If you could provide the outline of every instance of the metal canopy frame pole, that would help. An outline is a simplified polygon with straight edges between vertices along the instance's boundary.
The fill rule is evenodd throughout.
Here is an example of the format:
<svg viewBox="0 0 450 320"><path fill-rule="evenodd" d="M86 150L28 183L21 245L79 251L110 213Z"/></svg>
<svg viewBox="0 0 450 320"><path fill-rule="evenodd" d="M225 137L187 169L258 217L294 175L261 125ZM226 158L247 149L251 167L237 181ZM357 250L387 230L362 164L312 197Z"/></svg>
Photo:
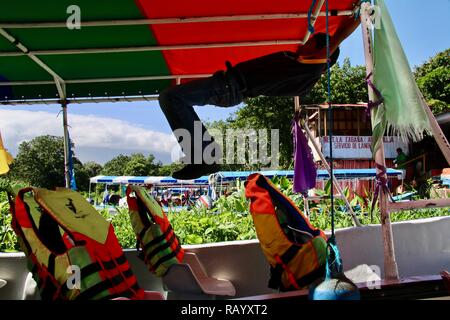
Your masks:
<svg viewBox="0 0 450 320"><path fill-rule="evenodd" d="M88 54L103 53L134 52L150 51L173 50L199 49L208 48L236 47L253 46L282 45L290 45L303 44L307 42L311 34L308 29L303 40L277 40L236 42L224 43L188 44L157 46L124 47L106 48L93 48L73 49L51 50L38 50L22 52L4 52L0 53L0 57L5 56L19 56L27 54L38 55ZM282 19L303 19L308 17L308 13L302 13L298 14L287 14L245 15L206 17L180 18L154 19L118 20L94 21L83 21L83 27L104 26L137 25L151 25L166 24L189 23L214 22L241 21L271 20ZM66 22L37 22L35 23L0 23L0 28L66 28ZM319 16L325 16L325 12L321 11L325 0L320 0L314 9L311 19L311 24L314 26ZM336 12L334 16L349 16L353 14L353 10L342 10Z"/></svg>
<svg viewBox="0 0 450 320"><path fill-rule="evenodd" d="M188 74L184 75L175 75L153 76L125 77L105 78L74 79L70 80L65 80L64 83L69 84L81 84L85 83L108 82L119 82L138 81L161 80L170 80L179 78L182 79L189 79L202 78L207 77L212 75L210 74ZM54 81L38 81L18 81L4 82L0 82L0 86L4 86L29 85L45 85L54 84Z"/></svg>
<svg viewBox="0 0 450 320"><path fill-rule="evenodd" d="M67 109L67 102L63 101L61 105L62 109L63 120L63 124L64 146L64 168L65 182L65 186L66 188L70 188L70 180L69 163L70 159L69 158L70 154L69 153L69 145L70 141L68 132Z"/></svg>
<svg viewBox="0 0 450 320"><path fill-rule="evenodd" d="M66 99L67 104L80 104L87 103L122 102L128 102L151 101L155 101L159 100L157 96L150 96L142 95L144 96L122 97L124 96L116 97L107 97L85 98L78 98ZM56 104L61 104L61 99L42 99L38 100L34 99L26 100L28 99L20 100L10 100L0 101L0 105L30 105L43 104L47 105Z"/></svg>
<svg viewBox="0 0 450 320"><path fill-rule="evenodd" d="M84 103L117 102L128 102L145 101L149 101L158 100L158 95L137 95L135 96L113 96L103 97L77 98L75 97L66 99L68 104L77 103L79 104ZM0 105L11 105L18 104L16 105L27 104L60 104L61 100L56 98L54 99L34 99L12 100L6 100L0 101ZM303 105L302 107L308 110L318 110L327 109L316 105ZM177 80L182 79L189 78L189 76L173 76L172 78ZM363 108L367 107L367 104L363 104L361 105L354 105L354 107L359 107ZM334 107L347 106L349 105L345 105L333 104ZM65 82L70 84L73 82L65 80ZM50 80L47 84L54 84ZM0 81L0 86L3 85ZM324 120L320 119L321 123Z"/></svg>
<svg viewBox="0 0 450 320"><path fill-rule="evenodd" d="M64 142L64 161L65 167L64 171L65 179L65 184L66 188L70 188L69 163L69 140L67 118L67 111L66 88L66 84L62 77L61 77L47 65L41 60L37 57L24 45L2 28L0 28L0 34L6 39L12 43L15 47L21 51L21 55L27 56L34 62L52 76L54 81L49 84L55 84L59 95L62 108L63 120Z"/></svg>
<svg viewBox="0 0 450 320"><path fill-rule="evenodd" d="M311 25L314 27L318 17L321 13L321 10L325 2L325 0L319 0L318 4L316 4L316 6L311 17ZM303 43L306 43L311 35L311 33L308 28L303 40ZM324 16L327 14L324 12L322 14ZM351 12L350 10L351 14L349 15L353 14L352 10Z"/></svg>
<svg viewBox="0 0 450 320"><path fill-rule="evenodd" d="M302 19L307 18L308 14L306 13L280 13L278 14L240 15L218 16L190 17L182 18L166 18L144 19L133 19L111 20L83 21L83 27L95 27L120 26L143 25L175 24L186 23L222 22L233 21L247 21L266 20L289 19ZM14 29L29 28L66 28L67 26L65 21L63 22L42 22L6 23L0 23L0 28ZM332 16L344 16L353 14L353 10L340 10L335 12ZM324 17L326 12L321 12L317 14Z"/></svg>
<svg viewBox="0 0 450 320"><path fill-rule="evenodd" d="M395 259L395 255L393 235L388 206L388 197L384 189L385 188L380 188L379 205L381 216L381 224L384 252L384 271L386 279L399 279L397 263ZM373 70L374 66L373 61L373 57L372 36L368 21L370 18L371 4L366 2L361 5L361 11L360 16L362 28L364 47L366 69L366 73L373 81ZM381 141L380 146L375 154L375 161L386 168L383 140ZM368 86L369 99L376 102L377 98L371 86ZM377 167L377 175L381 172ZM386 172L383 178L387 179Z"/></svg>
<svg viewBox="0 0 450 320"><path fill-rule="evenodd" d="M19 54L28 56L29 58L43 69L53 77L54 82L50 82L56 84L58 92L61 98L65 97L65 93L63 88L64 80L60 76L41 60L33 54L32 54L28 48L21 43L4 29L0 28L0 35L1 35L10 42L18 49L21 51Z"/></svg>
<svg viewBox="0 0 450 320"><path fill-rule="evenodd" d="M204 49L213 48L223 48L257 46L291 45L305 44L303 40L293 39L291 40L277 40L255 41L233 42L216 43L194 44L167 45L151 46L123 47L99 48L66 49L44 50L37 50L29 51L29 54L38 55L60 55L83 54L119 53L130 52L142 52L176 50ZM15 52L0 52L0 57L22 56L27 53Z"/></svg>

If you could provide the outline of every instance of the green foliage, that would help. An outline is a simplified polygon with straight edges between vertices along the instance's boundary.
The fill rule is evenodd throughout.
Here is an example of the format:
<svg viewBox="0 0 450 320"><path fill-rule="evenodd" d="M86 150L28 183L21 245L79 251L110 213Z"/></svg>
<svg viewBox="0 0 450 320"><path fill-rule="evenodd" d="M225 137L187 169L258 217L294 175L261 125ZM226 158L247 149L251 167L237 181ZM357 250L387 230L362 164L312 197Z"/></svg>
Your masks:
<svg viewBox="0 0 450 320"><path fill-rule="evenodd" d="M78 159L74 158L73 160L74 166L75 178L78 192L79 191L86 191L89 189L90 177L89 173L88 172L84 166Z"/></svg>
<svg viewBox="0 0 450 320"><path fill-rule="evenodd" d="M145 176L158 175L159 169L162 164L159 162L155 163L155 158L152 154L146 157L141 153L136 153L129 156L120 154L106 163L100 173L104 175L117 176L127 175L132 176Z"/></svg>
<svg viewBox="0 0 450 320"><path fill-rule="evenodd" d="M65 186L64 165L64 145L63 138L55 136L46 135L44 136L39 136L29 141L22 142L19 146L17 155L11 167L11 172L7 175L13 180L18 181L22 181L29 185L43 188L52 189ZM82 163L74 156L73 161L74 166L76 183L78 188L83 191L87 190L89 183L89 175L85 170Z"/></svg>
<svg viewBox="0 0 450 320"><path fill-rule="evenodd" d="M200 244L227 241L256 239L256 234L252 218L249 212L249 202L245 197L245 191L243 182L237 180L236 191L226 197L222 196L216 202L214 207L210 209L203 208L195 208L178 212L169 212L168 217L176 233L182 244ZM0 252L15 251L19 250L15 235L11 227L11 216L8 211L9 205L4 190L11 188L9 181L0 178ZM111 214L107 209L99 210L100 214L112 223L119 242L123 248L135 248L136 240L131 224L127 209L116 208L117 214ZM362 224L380 224L380 217L378 207L374 209L373 218L370 214L372 194L366 193L365 197L357 196L350 202L357 214ZM315 204L310 203L310 221L314 226L324 230L330 230L331 226L330 211L330 200L323 200ZM420 219L450 215L448 207L441 209L428 209L404 211L391 214L392 222ZM298 207L303 211L303 200L301 196L292 192L292 183L285 177L274 177L273 182L282 193L291 198ZM342 199L335 198L335 216L336 228L352 227L351 215L347 213ZM316 190L317 194L327 196L331 191L331 184L327 183L324 190ZM344 193L348 194L349 190L345 189ZM12 186L15 190L19 186Z"/></svg>
<svg viewBox="0 0 450 320"><path fill-rule="evenodd" d="M93 161L89 161L85 163L84 164L83 166L84 168L89 177L94 177L100 175L101 172L103 168L101 165Z"/></svg>
<svg viewBox="0 0 450 320"><path fill-rule="evenodd" d="M119 154L119 155L115 157L109 161L105 163L101 172L102 175L113 176L122 176L125 171L126 166L129 161L130 161L130 157L122 154Z"/></svg>
<svg viewBox="0 0 450 320"><path fill-rule="evenodd" d="M9 204L5 192L0 192L0 252L10 252L19 251L19 246L17 242L16 236L11 226L11 222L12 218L9 212Z"/></svg>
<svg viewBox="0 0 450 320"><path fill-rule="evenodd" d="M33 186L51 189L57 187L61 187L65 185L64 170L64 155L63 138L59 137L46 135L37 137L29 141L22 142L19 146L17 155L11 167L10 176L16 180L24 181Z"/></svg>
<svg viewBox="0 0 450 320"><path fill-rule="evenodd" d="M251 216L247 213L243 213L227 211L218 212L217 210L210 212L204 208L195 210L169 213L168 217L176 233L182 244L197 244L226 241L254 239L256 234Z"/></svg>
<svg viewBox="0 0 450 320"><path fill-rule="evenodd" d="M173 163L166 165L161 165L158 170L158 176L171 176L174 171L176 171L180 170L183 166L184 165L180 162L173 162Z"/></svg>
<svg viewBox="0 0 450 320"><path fill-rule="evenodd" d="M293 114L294 106L293 98L289 97L265 97L261 96L255 98L247 99L245 105L236 112L236 117L231 128L240 129L249 128L257 130L262 129L270 130L271 129L279 129L279 163L282 168L288 168L292 166L292 154L293 150L291 132L291 123ZM244 168L247 169L254 169L252 168Z"/></svg>
<svg viewBox="0 0 450 320"><path fill-rule="evenodd" d="M430 105L434 114L437 114L449 111L450 105L450 48L444 51L439 53L430 59L425 63L423 65L416 68L415 73L416 80L419 87Z"/></svg>
<svg viewBox="0 0 450 320"><path fill-rule="evenodd" d="M99 211L102 216L111 223L113 227L118 240L122 247L123 248L136 248L136 239L131 223L128 211L127 209L115 208L116 213L114 214L109 213L108 209L104 209Z"/></svg>
<svg viewBox="0 0 450 320"><path fill-rule="evenodd" d="M426 62L420 66L416 67L414 73L417 79L418 78L425 76L434 70L442 66L449 67L450 65L450 48L440 52Z"/></svg>
<svg viewBox="0 0 450 320"><path fill-rule="evenodd" d="M367 101L368 94L367 89L367 84L365 80L366 74L365 66L352 66L348 57L346 58L341 66L337 63L331 70L331 101L335 103L344 104L353 104ZM316 104L325 103L327 99L327 77L324 75L310 93L304 97L302 97L302 104Z"/></svg>
<svg viewBox="0 0 450 320"><path fill-rule="evenodd" d="M14 252L20 250L15 233L14 232L11 225L12 217L9 211L10 208L9 203L7 196L7 192L11 193L16 189L23 187L23 185L15 183L11 184L9 180L5 178L0 178L0 252Z"/></svg>
<svg viewBox="0 0 450 320"><path fill-rule="evenodd" d="M237 190L227 197L223 196L217 200L214 207L208 210L203 207L190 210L184 210L180 212L169 212L168 217L182 244L196 244L226 241L256 239L256 233L251 216L248 211L248 202L245 196L245 191L243 183L237 181Z"/></svg>

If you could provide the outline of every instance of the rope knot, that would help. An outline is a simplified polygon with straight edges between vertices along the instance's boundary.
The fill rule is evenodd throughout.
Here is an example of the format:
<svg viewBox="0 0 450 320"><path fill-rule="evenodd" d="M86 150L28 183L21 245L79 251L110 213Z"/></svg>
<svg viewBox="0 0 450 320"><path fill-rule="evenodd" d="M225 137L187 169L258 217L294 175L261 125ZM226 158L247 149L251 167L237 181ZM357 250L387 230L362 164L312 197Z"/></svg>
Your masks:
<svg viewBox="0 0 450 320"><path fill-rule="evenodd" d="M372 109L377 107L383 103L384 103L384 98L381 93L376 87L370 78L371 78L373 74L371 71L366 77L365 79L367 83L374 92L378 99L377 101L373 101L369 100L368 103L366 110L366 118L370 118L371 111Z"/></svg>
<svg viewBox="0 0 450 320"><path fill-rule="evenodd" d="M380 192L385 192L389 197L392 202L395 202L391 193L389 189L387 176L386 178L387 169L386 167L378 163L376 163L376 167L379 171L376 175L376 187L375 189L370 212L372 218L372 215L374 208L379 196Z"/></svg>

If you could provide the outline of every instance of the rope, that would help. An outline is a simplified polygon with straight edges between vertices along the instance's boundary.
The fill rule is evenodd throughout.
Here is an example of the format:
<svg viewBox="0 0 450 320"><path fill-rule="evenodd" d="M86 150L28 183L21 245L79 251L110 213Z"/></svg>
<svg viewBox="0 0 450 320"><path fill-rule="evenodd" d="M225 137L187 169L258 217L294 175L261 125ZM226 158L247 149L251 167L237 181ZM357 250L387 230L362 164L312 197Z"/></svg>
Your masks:
<svg viewBox="0 0 450 320"><path fill-rule="evenodd" d="M379 163L375 163L376 167L380 172L376 175L376 186L373 199L372 200L370 212L371 222L373 222L373 212L374 208L379 196L380 192L385 192L389 197L392 202L395 202L391 193L388 186L388 179L386 178L387 168ZM372 109L378 107L384 103L384 98L381 92L377 89L375 85L371 80L373 73L371 72L366 76L366 81L368 85L373 91L377 97L377 101L373 101L369 100L366 110L366 117L369 118L371 114Z"/></svg>
<svg viewBox="0 0 450 320"><path fill-rule="evenodd" d="M315 30L311 20L314 8L315 8L317 0L313 0L308 12L308 30L312 35L315 31Z"/></svg>
<svg viewBox="0 0 450 320"><path fill-rule="evenodd" d="M331 55L330 48L329 23L329 2L330 1L326 0L326 36L327 58L327 100L328 108L329 129L330 163L330 170L331 192L330 198L331 202L331 221L332 237L336 236L335 235L335 224L334 217L335 219L334 205L334 201L333 172L334 168L333 159L333 150L332 146L333 134L333 113L331 99L331 63L330 59Z"/></svg>
<svg viewBox="0 0 450 320"><path fill-rule="evenodd" d="M380 192L383 191L387 194L392 202L396 202L392 195L389 189L388 184L388 180L386 176L387 171L386 167L378 163L375 163L376 167L379 171L376 176L376 187L374 192L374 196L372 200L371 208L370 212L371 220L372 223L373 219L373 212L374 208L379 196Z"/></svg>
<svg viewBox="0 0 450 320"><path fill-rule="evenodd" d="M73 159L72 142L69 133L68 134L68 161L69 181L69 185L72 190L76 191L77 189L75 177L75 173Z"/></svg>
<svg viewBox="0 0 450 320"><path fill-rule="evenodd" d="M328 110L329 127L330 161L330 172L331 192L330 196L331 206L331 236L327 242L326 274L326 279L330 279L335 275L342 273L343 268L339 250L336 242L335 233L335 221L334 198L334 177L333 173L334 169L333 158L333 148L332 144L333 136L333 112L331 100L332 97L331 92L331 60L329 26L329 1L326 0L326 35L327 57L327 103L329 107Z"/></svg>
<svg viewBox="0 0 450 320"><path fill-rule="evenodd" d="M334 236L331 236L327 243L327 252L326 275L326 279L331 279L334 275L341 274L343 271L343 265L339 250Z"/></svg>
<svg viewBox="0 0 450 320"><path fill-rule="evenodd" d="M372 71L368 76L367 74L366 81L367 83L371 88L374 92L378 99L377 101L373 101L369 100L367 105L366 112L366 117L369 118L371 113L371 111L372 109L377 107L383 103L384 103L384 98L381 93L370 79L372 76Z"/></svg>

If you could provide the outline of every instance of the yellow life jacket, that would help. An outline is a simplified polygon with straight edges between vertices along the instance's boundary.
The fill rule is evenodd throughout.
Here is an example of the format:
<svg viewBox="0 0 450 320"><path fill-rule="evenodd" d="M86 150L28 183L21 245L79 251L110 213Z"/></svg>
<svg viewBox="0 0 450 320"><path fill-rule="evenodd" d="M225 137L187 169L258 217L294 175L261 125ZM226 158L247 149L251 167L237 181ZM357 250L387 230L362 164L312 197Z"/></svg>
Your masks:
<svg viewBox="0 0 450 320"><path fill-rule="evenodd" d="M159 276L165 275L171 265L176 264L182 261L184 256L184 251L179 242L166 215L155 199L149 195L145 188L134 185L129 185L126 191L130 217L133 229L137 238L138 244L138 248L142 249L141 257L149 268L149 270Z"/></svg>
<svg viewBox="0 0 450 320"><path fill-rule="evenodd" d="M271 267L271 276L268 287L283 291L300 289L308 286L325 274L327 239L323 231L312 226L309 221L300 211L291 200L284 195L265 177L259 174L251 174L245 183L246 189L246 197L251 200L250 209L258 238L264 254Z"/></svg>
<svg viewBox="0 0 450 320"><path fill-rule="evenodd" d="M39 287L41 298L45 300L108 299L119 297L125 297L133 299L143 299L144 291L139 286L135 277L115 235L112 225L101 216L82 196L72 190L60 189L56 191L34 188L25 188L18 192L12 212L13 218L12 224L22 249L26 254L30 261L31 272Z"/></svg>

